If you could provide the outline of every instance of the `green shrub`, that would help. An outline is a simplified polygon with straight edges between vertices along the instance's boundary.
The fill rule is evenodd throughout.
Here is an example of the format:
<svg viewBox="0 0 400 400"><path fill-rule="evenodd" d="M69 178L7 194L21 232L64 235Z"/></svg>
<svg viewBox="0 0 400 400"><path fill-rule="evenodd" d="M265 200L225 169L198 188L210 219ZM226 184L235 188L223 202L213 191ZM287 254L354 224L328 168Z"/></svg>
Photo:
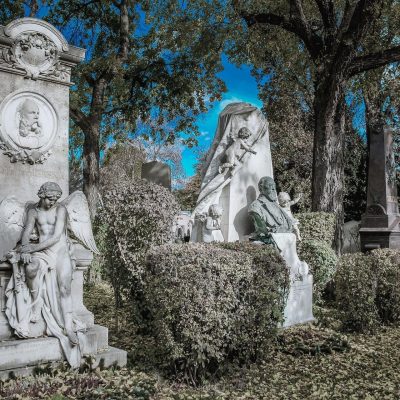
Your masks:
<svg viewBox="0 0 400 400"><path fill-rule="evenodd" d="M379 249L365 255L360 253L346 255L341 258L336 276L336 291L338 306L342 314L342 321L345 328L358 331L373 331L379 323L387 323L400 321L400 291L399 284L400 278L399 263L400 255L399 251L388 249Z"/></svg>
<svg viewBox="0 0 400 400"><path fill-rule="evenodd" d="M372 267L377 273L378 277L377 284L376 303L379 316L382 322L393 322L400 321L400 253L398 250L390 249L381 249L372 251L370 255Z"/></svg>
<svg viewBox="0 0 400 400"><path fill-rule="evenodd" d="M299 220L299 227L302 240L307 241L314 240L321 241L325 242L328 246L331 246L334 238L335 228L335 214L331 213L319 212L312 212L308 213L304 213L296 214L295 218Z"/></svg>
<svg viewBox="0 0 400 400"><path fill-rule="evenodd" d="M326 242L315 240L304 240L298 245L299 257L300 259L307 262L313 275L314 285L314 299L318 302L321 298L324 290L328 282L331 281L336 271L338 259L334 251Z"/></svg>
<svg viewBox="0 0 400 400"><path fill-rule="evenodd" d="M270 340L276 336L278 327L283 321L283 314L289 289L289 275L287 265L273 245L257 245L247 242L237 243L220 243L221 247L238 252L244 252L251 256L252 260L252 280L248 286L245 301L246 301L241 329L242 339L242 350L254 359L261 358L266 350L269 351Z"/></svg>
<svg viewBox="0 0 400 400"><path fill-rule="evenodd" d="M224 245L229 248L211 244L167 245L153 248L148 254L148 263L145 288L145 302L151 317L151 332L155 338L156 347L154 353L158 358L157 363L168 370L182 373L193 382L201 380L207 373L223 369L232 359L245 361L260 354L268 343L275 337L278 323L282 321L282 317L288 280L286 267L278 254L263 246L246 246Z"/></svg>
<svg viewBox="0 0 400 400"><path fill-rule="evenodd" d="M178 206L174 197L168 190L161 186L142 180L136 180L118 184L107 191L104 196L104 206L100 213L103 224L106 230L104 239L106 268L107 275L113 287L116 298L117 307L120 306L124 295L133 300L135 305L140 305L142 290L142 281L145 265L146 254L151 245L163 244L170 240L172 234L171 229L174 217L178 211Z"/></svg>

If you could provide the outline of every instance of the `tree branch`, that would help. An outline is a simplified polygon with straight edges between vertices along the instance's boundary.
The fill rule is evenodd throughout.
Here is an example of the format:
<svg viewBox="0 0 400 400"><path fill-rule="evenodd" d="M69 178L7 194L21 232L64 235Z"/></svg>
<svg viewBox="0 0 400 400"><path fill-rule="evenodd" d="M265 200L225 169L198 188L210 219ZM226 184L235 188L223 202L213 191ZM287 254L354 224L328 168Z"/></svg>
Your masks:
<svg viewBox="0 0 400 400"><path fill-rule="evenodd" d="M348 76L353 76L359 73L369 70L378 68L394 62L400 62L400 46L395 47L378 52L355 58L349 68Z"/></svg>
<svg viewBox="0 0 400 400"><path fill-rule="evenodd" d="M83 132L87 132L90 127L90 123L88 117L79 109L71 105L70 110L70 116L74 122Z"/></svg>
<svg viewBox="0 0 400 400"><path fill-rule="evenodd" d="M317 35L312 33L309 29L306 28L306 22L301 20L301 17L288 19L286 17L272 13L248 14L241 10L240 15L246 22L247 26L250 27L256 24L267 24L281 27L281 28L294 34L303 41L312 58L317 58L321 47L321 39Z"/></svg>
<svg viewBox="0 0 400 400"><path fill-rule="evenodd" d="M335 27L335 19L334 6L332 0L315 0L316 3L318 8L321 15L322 20L325 27L328 31L333 31Z"/></svg>

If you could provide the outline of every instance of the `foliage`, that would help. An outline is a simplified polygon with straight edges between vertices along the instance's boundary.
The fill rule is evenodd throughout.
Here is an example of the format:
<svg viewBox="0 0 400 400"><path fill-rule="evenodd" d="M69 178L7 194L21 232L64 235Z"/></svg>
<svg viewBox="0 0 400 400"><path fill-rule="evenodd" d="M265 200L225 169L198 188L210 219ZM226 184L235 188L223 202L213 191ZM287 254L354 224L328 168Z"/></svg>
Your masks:
<svg viewBox="0 0 400 400"><path fill-rule="evenodd" d="M8 399L18 399L22 400L39 399L68 400L66 399L86 400L105 399L122 400L128 399L143 400L149 400L156 391L156 378L136 370L127 369L115 370L114 369L106 370L84 371L72 370L66 367L55 369L46 368L42 371L38 371L38 375L34 376L24 377L21 379L12 380L0 387L0 397L5 400Z"/></svg>
<svg viewBox="0 0 400 400"><path fill-rule="evenodd" d="M395 322L400 321L400 289L399 285L400 279L400 271L399 267L400 261L400 254L398 250L388 249L373 250L370 255L372 268L377 272L376 303L379 316L382 322Z"/></svg>
<svg viewBox="0 0 400 400"><path fill-rule="evenodd" d="M101 398L102 394L106 399L146 399L137 388L141 388L151 393L150 398L156 400L228 400L237 399L244 400L267 399L315 400L328 399L338 400L359 399L397 399L400 390L398 360L400 356L400 327L389 326L379 330L375 335L351 334L341 335L329 328L308 325L293 327L281 332L276 345L272 345L268 354L259 362L239 367L232 367L222 379L208 381L203 386L194 387L179 381L162 379L153 371L143 372L142 360L135 359L135 367L130 369L73 373L61 370L45 375L18 378L0 385L0 397L5 400L24 399L74 399L73 389L80 393L80 382L85 390L79 400ZM110 338L112 345L127 350L144 348L146 344L141 336L135 333L135 328L129 318L131 310L128 306L121 309L122 333L118 336L115 329L115 320L112 290L103 284L85 291L85 303L95 314L95 320L110 327ZM96 380L101 380L101 386L87 384ZM327 314L332 314L333 309L324 309ZM68 379L72 375L78 379Z"/></svg>
<svg viewBox="0 0 400 400"><path fill-rule="evenodd" d="M107 268L107 275L113 287L117 301L117 305L120 306L124 295L131 299L140 299L142 281L145 265L144 265L146 253L151 245L167 243L171 238L171 229L174 217L178 211L178 206L172 194L164 187L141 180L121 182L107 191L104 195L104 206L101 213L101 220L106 228L105 249Z"/></svg>
<svg viewBox="0 0 400 400"><path fill-rule="evenodd" d="M399 252L391 249L379 249L365 255L360 253L343 256L340 261L336 276L336 292L338 307L342 314L343 328L358 331L374 331L380 322L385 323L400 321L400 290L398 284L400 273L398 266L399 262Z"/></svg>
<svg viewBox="0 0 400 400"><path fill-rule="evenodd" d="M325 242L316 240L303 240L298 247L299 258L304 261L306 261L310 268L311 273L313 274L314 286L314 292L313 290L314 300L318 302L321 298L324 290L328 282L330 282L334 275L335 274L338 261L336 254L332 248Z"/></svg>
<svg viewBox="0 0 400 400"><path fill-rule="evenodd" d="M331 213L319 212L311 212L309 213L300 213L295 216L299 221L299 227L301 236L304 241L308 241L313 240L324 242L331 247L334 236L335 224L335 215Z"/></svg>
<svg viewBox="0 0 400 400"><path fill-rule="evenodd" d="M286 267L282 259L274 250L253 246L222 246L199 244L190 245L168 245L153 248L149 253L145 289L145 302L151 316L151 334L154 335L159 364L170 371L181 372L189 381L199 382L209 373L225 369L230 361L235 360L245 361L256 358L265 353L267 346L276 335L278 323L282 321L282 317L288 280Z"/></svg>
<svg viewBox="0 0 400 400"><path fill-rule="evenodd" d="M124 184L122 182L136 180L141 178L141 168L146 159L146 157L143 149L133 144L115 144L115 145L108 147L100 170L100 180L103 191L108 187L114 186L117 184Z"/></svg>

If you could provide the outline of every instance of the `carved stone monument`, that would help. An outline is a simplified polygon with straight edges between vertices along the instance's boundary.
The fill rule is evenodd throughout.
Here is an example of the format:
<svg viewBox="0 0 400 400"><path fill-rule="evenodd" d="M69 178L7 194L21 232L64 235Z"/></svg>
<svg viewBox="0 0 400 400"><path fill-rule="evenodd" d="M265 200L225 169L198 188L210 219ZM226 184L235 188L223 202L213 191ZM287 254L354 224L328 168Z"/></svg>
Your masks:
<svg viewBox="0 0 400 400"><path fill-rule="evenodd" d="M247 212L248 207L258 196L258 180L265 175L272 175L272 165L269 140L268 122L259 109L247 103L234 103L228 105L220 114L216 132L205 166L201 188L195 209L192 215L195 222L193 228L191 241L202 241L201 236L202 227L200 214L206 215L211 205L215 204L221 206L223 210L221 218L221 230L224 241L229 242L245 239L252 231L252 225Z"/></svg>
<svg viewBox="0 0 400 400"><path fill-rule="evenodd" d="M365 214L362 217L360 230L361 250L365 251L377 248L400 248L400 218L398 206L396 179L396 168L393 151L393 141L392 132L389 128L383 131L377 132L372 132L370 139L369 150L369 168L368 175L367 206Z"/></svg>
<svg viewBox="0 0 400 400"><path fill-rule="evenodd" d="M254 224L255 231L251 236L251 240L258 244L273 244L280 252L287 264L290 270L290 286L289 293L284 313L284 327L307 322L313 321L312 304L313 276L309 272L308 264L298 258L296 246L296 220L279 205L277 196L275 183L272 177L267 176L260 179L259 184L260 195L249 207L248 212Z"/></svg>
<svg viewBox="0 0 400 400"><path fill-rule="evenodd" d="M22 18L0 28L0 168L0 379L13 374L28 374L39 364L56 363L66 359L73 368L79 366L84 355L95 355L96 363L125 365L126 352L108 347L108 328L95 325L93 316L83 304L83 274L90 264L97 249L93 238L86 199L80 191L68 196L68 138L70 69L84 58L84 50L69 45L60 33L53 26L39 19ZM67 227L79 241L73 241L67 232Z"/></svg>

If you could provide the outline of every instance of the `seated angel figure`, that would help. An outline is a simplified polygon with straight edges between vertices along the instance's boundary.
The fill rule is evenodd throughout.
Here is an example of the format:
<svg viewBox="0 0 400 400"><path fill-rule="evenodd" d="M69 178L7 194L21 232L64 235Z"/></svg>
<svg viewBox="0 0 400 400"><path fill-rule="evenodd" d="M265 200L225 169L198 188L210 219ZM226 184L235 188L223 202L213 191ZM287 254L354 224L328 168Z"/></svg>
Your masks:
<svg viewBox="0 0 400 400"><path fill-rule="evenodd" d="M83 192L75 192L61 202L57 202L63 193L57 183L47 182L40 187L38 194L40 199L38 203L23 205L14 198L6 198L0 205L0 216L8 213L14 215L14 224L3 218L0 228L8 239L2 243L0 250L0 260L5 254L13 265L13 276L6 290L7 301L6 306L6 313L8 320L16 335L22 338L38 337L44 334L57 337L60 341L66 357L70 364L75 367L79 366L81 357L80 340L85 326L74 318L71 291L72 276L75 265L72 250L72 243L68 235L68 228L93 252L98 253L93 236L87 202ZM39 328L43 323L44 329Z"/></svg>

